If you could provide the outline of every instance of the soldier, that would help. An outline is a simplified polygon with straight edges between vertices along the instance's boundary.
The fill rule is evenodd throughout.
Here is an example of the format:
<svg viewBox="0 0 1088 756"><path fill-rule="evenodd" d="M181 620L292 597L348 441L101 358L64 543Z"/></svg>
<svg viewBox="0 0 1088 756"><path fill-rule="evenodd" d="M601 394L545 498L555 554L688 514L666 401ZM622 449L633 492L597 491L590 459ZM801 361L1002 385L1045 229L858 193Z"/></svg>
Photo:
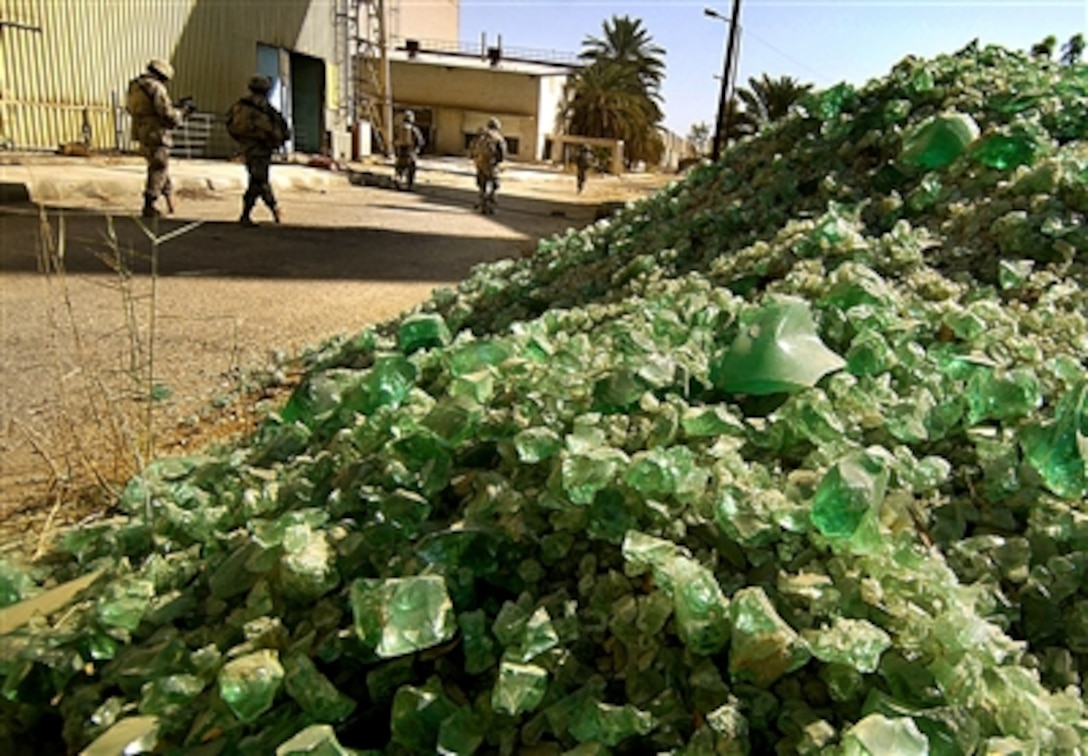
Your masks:
<svg viewBox="0 0 1088 756"><path fill-rule="evenodd" d="M501 131L501 122L493 117L488 120L486 129L481 129L473 141L471 153L476 167L476 178L479 194L479 199L475 209L479 209L484 214L494 214L495 195L499 187L498 174L499 166L506 158L506 143Z"/></svg>
<svg viewBox="0 0 1088 756"><path fill-rule="evenodd" d="M595 165L595 159L591 150L587 145L582 145L579 151L576 159L577 181L577 193L581 193L585 184L588 170Z"/></svg>
<svg viewBox="0 0 1088 756"><path fill-rule="evenodd" d="M148 164L142 217L151 218L160 215L155 205L159 196L164 196L169 212L173 212L172 193L172 183L169 174L169 154L171 143L170 130L180 125L186 116L196 110L191 101L181 100L180 108L174 106L165 85L173 78L173 68L168 62L156 59L148 63L146 72L130 81L127 94L127 108L132 116L132 138L140 143L140 150Z"/></svg>
<svg viewBox="0 0 1088 756"><path fill-rule="evenodd" d="M289 128L284 118L268 101L268 94L272 86L271 78L261 75L255 75L248 81L249 94L234 103L228 112L226 124L228 133L241 145L249 180L243 199L243 208L239 223L245 227L252 227L256 225L250 216L258 198L262 199L271 212L276 223L281 223L282 216L269 181L270 166L272 153L286 143L290 136Z"/></svg>
<svg viewBox="0 0 1088 756"><path fill-rule="evenodd" d="M406 110L401 123L396 132L394 143L396 158L395 168L398 188L402 177L410 191L413 188L417 157L425 144L425 140L421 131L415 124L415 118L413 110Z"/></svg>

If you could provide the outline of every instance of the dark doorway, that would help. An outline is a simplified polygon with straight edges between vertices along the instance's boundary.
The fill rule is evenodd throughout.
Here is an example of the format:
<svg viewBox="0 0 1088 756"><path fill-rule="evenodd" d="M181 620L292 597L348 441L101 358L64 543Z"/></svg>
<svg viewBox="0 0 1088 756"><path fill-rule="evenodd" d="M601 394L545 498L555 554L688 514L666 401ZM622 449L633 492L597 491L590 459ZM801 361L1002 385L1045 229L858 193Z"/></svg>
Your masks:
<svg viewBox="0 0 1088 756"><path fill-rule="evenodd" d="M325 90L325 64L323 60L291 51L290 56L290 69L294 146L296 151L310 153L322 153L325 146L324 112Z"/></svg>

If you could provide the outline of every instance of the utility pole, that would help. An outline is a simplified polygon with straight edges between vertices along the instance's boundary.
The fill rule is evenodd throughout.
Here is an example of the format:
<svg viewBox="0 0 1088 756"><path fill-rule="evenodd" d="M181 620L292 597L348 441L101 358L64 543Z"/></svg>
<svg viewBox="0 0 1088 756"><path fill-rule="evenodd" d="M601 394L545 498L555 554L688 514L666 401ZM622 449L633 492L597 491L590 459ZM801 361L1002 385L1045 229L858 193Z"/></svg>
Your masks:
<svg viewBox="0 0 1088 756"><path fill-rule="evenodd" d="M704 8L705 15L727 22L730 26L726 52L724 62L712 150L712 160L716 162L720 156L728 126L728 108L729 90L732 79L731 72L734 65L735 52L739 36L739 19L741 0L734 0L731 17L727 18L722 16L715 10L711 8Z"/></svg>

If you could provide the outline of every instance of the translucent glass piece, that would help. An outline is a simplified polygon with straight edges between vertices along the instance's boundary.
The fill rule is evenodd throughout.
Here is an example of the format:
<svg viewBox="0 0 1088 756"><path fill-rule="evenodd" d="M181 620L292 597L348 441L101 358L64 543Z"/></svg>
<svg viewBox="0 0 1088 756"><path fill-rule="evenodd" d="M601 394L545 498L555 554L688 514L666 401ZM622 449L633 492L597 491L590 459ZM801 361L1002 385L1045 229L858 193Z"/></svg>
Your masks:
<svg viewBox="0 0 1088 756"><path fill-rule="evenodd" d="M444 578L436 574L415 577L395 578L386 580L360 579L351 584L350 599L355 621L356 632L365 645L373 647L378 657L387 658L399 656L440 644L452 638L456 630L456 622Z"/></svg>
<svg viewBox="0 0 1088 756"><path fill-rule="evenodd" d="M973 424L985 420L1011 420L1029 415L1041 406L1043 400L1040 382L1032 370L1022 368L1000 373L988 370L976 370L967 385L968 419Z"/></svg>
<svg viewBox="0 0 1088 756"><path fill-rule="evenodd" d="M332 727L327 724L314 724L302 730L277 747L275 756L351 756L354 752L345 748L340 744Z"/></svg>
<svg viewBox="0 0 1088 756"><path fill-rule="evenodd" d="M339 722L347 718L355 709L356 703L338 690L326 676L319 671L312 660L303 653L293 652L286 656L283 663L285 670L285 690L308 715L319 721L326 722Z"/></svg>
<svg viewBox="0 0 1088 756"><path fill-rule="evenodd" d="M820 339L807 302L790 297L782 297L770 302L742 319L741 329L732 345L717 358L712 368L711 378L717 388L725 392L760 395L782 392L793 392L815 385L824 375L844 368L845 361L826 347Z"/></svg>
<svg viewBox="0 0 1088 756"><path fill-rule="evenodd" d="M503 661L499 669L499 675L492 693L491 704L493 709L513 716L536 709L544 698L548 684L548 674L546 670L536 665L519 663L511 661Z"/></svg>
<svg viewBox="0 0 1088 756"><path fill-rule="evenodd" d="M858 453L842 459L827 472L820 483L813 500L810 519L821 533L831 538L849 538L857 531L866 515L874 516L883 502L889 474L883 462L877 457L868 453Z"/></svg>
<svg viewBox="0 0 1088 756"><path fill-rule="evenodd" d="M244 723L253 722L271 708L284 677L284 670L279 661L278 652L268 649L263 649L227 662L220 671L218 677L218 687L220 696L237 718Z"/></svg>
<svg viewBox="0 0 1088 756"><path fill-rule="evenodd" d="M623 544L623 556L634 566L651 568L656 582L672 598L678 633L681 639L692 652L703 655L713 654L722 649L730 637L729 604L712 572L694 560L681 554L675 544L632 531L626 535Z"/></svg>
<svg viewBox="0 0 1088 756"><path fill-rule="evenodd" d="M901 157L905 162L926 169L935 169L942 168L950 164L966 152L968 148L979 136L979 128L972 116L962 113L950 112L931 117L904 136Z"/></svg>
<svg viewBox="0 0 1088 756"><path fill-rule="evenodd" d="M730 603L730 616L732 623L732 635L729 651L729 670L734 677L749 680L759 687L767 688L785 674L794 671L807 663L811 655L806 643L779 615L761 587L750 587L736 591Z"/></svg>
<svg viewBox="0 0 1088 756"><path fill-rule="evenodd" d="M435 753L442 723L456 711L456 706L443 691L440 682L433 677L425 686L404 685L397 690L393 700L391 714L391 727L393 741L410 749L414 753Z"/></svg>
<svg viewBox="0 0 1088 756"><path fill-rule="evenodd" d="M421 348L441 347L449 344L451 336L449 329L441 315L430 313L419 313L407 317L401 322L398 332L398 345L402 352L409 354Z"/></svg>
<svg viewBox="0 0 1088 756"><path fill-rule="evenodd" d="M895 754L899 756L929 756L929 746L926 738L910 718L889 719L879 714L870 714L845 732L843 739L843 756L880 756L886 754Z"/></svg>
<svg viewBox="0 0 1088 756"><path fill-rule="evenodd" d="M113 756L153 752L158 741L159 719L153 716L136 716L123 718L80 752L81 756Z"/></svg>
<svg viewBox="0 0 1088 756"><path fill-rule="evenodd" d="M835 617L830 628L812 632L811 636L806 634L813 656L822 661L847 664L862 673L874 673L878 667L881 654L891 646L892 642L890 636L880 628L865 620L858 620Z"/></svg>
<svg viewBox="0 0 1088 756"><path fill-rule="evenodd" d="M1027 459L1043 479L1048 488L1057 495L1072 499L1078 499L1088 496L1088 379L1075 386L1059 401L1052 421L1048 424L1029 427L1022 432L1021 442Z"/></svg>
<svg viewBox="0 0 1088 756"><path fill-rule="evenodd" d="M1031 129L1021 123L1013 126L996 130L982 137L972 150L972 157L984 165L999 170L1010 170L1020 166L1034 164L1044 147L1043 141L1045 133L1040 134L1041 129Z"/></svg>

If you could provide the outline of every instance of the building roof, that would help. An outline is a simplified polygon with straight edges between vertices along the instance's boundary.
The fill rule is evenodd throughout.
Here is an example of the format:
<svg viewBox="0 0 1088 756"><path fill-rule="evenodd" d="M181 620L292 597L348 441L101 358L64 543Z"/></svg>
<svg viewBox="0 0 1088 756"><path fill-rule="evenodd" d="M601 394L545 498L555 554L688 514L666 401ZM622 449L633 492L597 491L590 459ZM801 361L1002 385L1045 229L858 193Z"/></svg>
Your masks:
<svg viewBox="0 0 1088 756"><path fill-rule="evenodd" d="M576 66L568 64L533 61L502 57L494 65L488 57L472 54L434 51L421 49L413 56L405 49L397 49L389 51L389 59L394 62L413 64L439 66L525 75L544 76L560 76L570 74Z"/></svg>

